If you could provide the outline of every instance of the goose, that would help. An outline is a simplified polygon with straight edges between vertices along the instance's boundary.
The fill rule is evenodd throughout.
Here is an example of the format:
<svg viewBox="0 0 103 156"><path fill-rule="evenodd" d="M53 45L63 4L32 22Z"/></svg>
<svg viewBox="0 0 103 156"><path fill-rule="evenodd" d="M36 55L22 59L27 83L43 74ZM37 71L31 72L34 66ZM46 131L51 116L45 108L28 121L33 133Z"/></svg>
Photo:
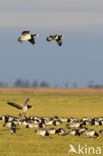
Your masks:
<svg viewBox="0 0 103 156"><path fill-rule="evenodd" d="M39 125L39 128L44 128L46 126L45 123L41 122Z"/></svg>
<svg viewBox="0 0 103 156"><path fill-rule="evenodd" d="M55 34L57 35L51 35L45 39L50 42L50 41L55 40L56 40L56 41L60 47L62 44L62 39L64 36L65 35L61 35Z"/></svg>
<svg viewBox="0 0 103 156"><path fill-rule="evenodd" d="M8 104L17 108L17 109L21 109L22 110L19 114L19 116L22 116L24 113L26 115L27 110L34 107L30 106L32 105L27 105L29 101L28 97L27 99L24 104L24 105L21 104L17 104L12 102L7 102L7 104Z"/></svg>
<svg viewBox="0 0 103 156"><path fill-rule="evenodd" d="M9 129L10 133L12 134L16 133L16 128L13 127Z"/></svg>
<svg viewBox="0 0 103 156"><path fill-rule="evenodd" d="M82 117L80 121L81 122L87 121L91 121L91 119L87 117Z"/></svg>
<svg viewBox="0 0 103 156"><path fill-rule="evenodd" d="M41 122L43 120L41 118L37 117L29 117L29 119L35 123L37 123L37 124Z"/></svg>
<svg viewBox="0 0 103 156"><path fill-rule="evenodd" d="M65 128L58 128L56 131L57 134L59 135L63 135L65 132Z"/></svg>
<svg viewBox="0 0 103 156"><path fill-rule="evenodd" d="M79 135L80 137L80 134L77 129L73 129L69 131L69 134L73 136Z"/></svg>
<svg viewBox="0 0 103 156"><path fill-rule="evenodd" d="M100 138L98 133L93 129L90 129L86 130L83 132L84 136L92 137L95 136L98 138Z"/></svg>
<svg viewBox="0 0 103 156"><path fill-rule="evenodd" d="M7 121L9 122L4 122L6 123L2 126L9 128L14 127L16 127L16 126L13 121Z"/></svg>
<svg viewBox="0 0 103 156"><path fill-rule="evenodd" d="M35 128L39 127L40 129L40 127L38 123L34 123L30 122L31 123L27 123L26 128Z"/></svg>
<svg viewBox="0 0 103 156"><path fill-rule="evenodd" d="M41 136L49 136L49 134L47 130L45 129L38 129L40 130L35 130L34 132Z"/></svg>
<svg viewBox="0 0 103 156"><path fill-rule="evenodd" d="M53 125L54 120L53 122L53 120L47 121L45 119L45 125L47 126L49 126Z"/></svg>
<svg viewBox="0 0 103 156"><path fill-rule="evenodd" d="M95 117L91 120L94 121L102 121L103 119L103 117Z"/></svg>
<svg viewBox="0 0 103 156"><path fill-rule="evenodd" d="M91 122L87 120L86 120L82 122L82 125L86 125L86 126L90 125Z"/></svg>
<svg viewBox="0 0 103 156"><path fill-rule="evenodd" d="M22 37L19 37L18 40L19 41L22 43L22 41L26 41L26 40L30 42L31 44L35 44L35 41L34 36L38 36L37 37L41 35L37 34L30 34L30 31L23 31L22 33Z"/></svg>
<svg viewBox="0 0 103 156"><path fill-rule="evenodd" d="M30 123L29 122L26 126L26 128L34 128L34 124Z"/></svg>
<svg viewBox="0 0 103 156"><path fill-rule="evenodd" d="M72 122L70 123L69 123L65 126L68 126L70 128L78 128L83 126L78 122Z"/></svg>
<svg viewBox="0 0 103 156"><path fill-rule="evenodd" d="M103 121L103 117L98 117L98 121Z"/></svg>
<svg viewBox="0 0 103 156"><path fill-rule="evenodd" d="M99 125L103 125L103 121L101 121L100 120Z"/></svg>
<svg viewBox="0 0 103 156"><path fill-rule="evenodd" d="M68 118L67 122L70 123L74 122L78 122L80 121L76 118L70 117L72 118Z"/></svg>
<svg viewBox="0 0 103 156"><path fill-rule="evenodd" d="M2 116L0 120L5 121L3 122L11 121L11 116L7 115L3 115L5 116Z"/></svg>
<svg viewBox="0 0 103 156"><path fill-rule="evenodd" d="M54 128L50 128L46 130L48 131L48 133L52 135L57 133L56 129Z"/></svg>
<svg viewBox="0 0 103 156"><path fill-rule="evenodd" d="M68 118L63 117L59 119L63 122L67 122L68 120Z"/></svg>
<svg viewBox="0 0 103 156"><path fill-rule="evenodd" d="M61 124L63 122L59 119L53 121L53 125L51 126L57 126Z"/></svg>
<svg viewBox="0 0 103 156"><path fill-rule="evenodd" d="M2 116L0 120L1 120L5 122L7 122L9 118L7 115L3 115L5 116Z"/></svg>
<svg viewBox="0 0 103 156"><path fill-rule="evenodd" d="M87 130L89 129L85 127L80 128L78 129L78 133L81 135L82 134Z"/></svg>
<svg viewBox="0 0 103 156"><path fill-rule="evenodd" d="M13 123L20 126L22 125L22 120L17 120L17 121Z"/></svg>
<svg viewBox="0 0 103 156"><path fill-rule="evenodd" d="M92 120L91 123L91 125L99 126L101 123L101 121L96 121Z"/></svg>

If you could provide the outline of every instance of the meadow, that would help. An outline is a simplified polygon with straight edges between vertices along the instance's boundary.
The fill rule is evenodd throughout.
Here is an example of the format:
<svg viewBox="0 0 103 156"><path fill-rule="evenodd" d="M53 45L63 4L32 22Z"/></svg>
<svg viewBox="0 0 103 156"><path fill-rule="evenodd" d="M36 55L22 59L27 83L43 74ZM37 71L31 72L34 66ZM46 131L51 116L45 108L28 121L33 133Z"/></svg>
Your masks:
<svg viewBox="0 0 103 156"><path fill-rule="evenodd" d="M8 105L7 102L10 101L23 104L28 97L30 100L30 104L35 108L28 111L28 116L51 117L55 116L64 117L76 117L80 119L81 117L85 117L86 116L91 118L95 117L99 117L103 116L103 89L87 89L89 88L81 89L49 89L43 88L45 89L17 88L0 88L0 116L5 115L7 115L18 116L18 115L20 111L13 107ZM86 138L82 136L72 136L68 135L62 136L54 135L50 137L52 138L45 137L41 137L35 133L34 134L34 129L27 129L24 127L18 127L16 134L12 135L10 133L7 128L3 127L3 123L4 122L0 121L0 156L68 156L69 147L69 143L75 146L73 147L77 147L79 143L82 146L88 145L86 146L91 146L95 147L99 146L103 149L103 134L100 134L100 138L99 139L95 138ZM94 129L98 132L100 131L99 130L103 128L103 126L88 126L88 128L90 128ZM76 155L72 153L70 153L71 156ZM63 127L64 125L63 124L58 127ZM103 156L103 152L102 150L102 154Z"/></svg>

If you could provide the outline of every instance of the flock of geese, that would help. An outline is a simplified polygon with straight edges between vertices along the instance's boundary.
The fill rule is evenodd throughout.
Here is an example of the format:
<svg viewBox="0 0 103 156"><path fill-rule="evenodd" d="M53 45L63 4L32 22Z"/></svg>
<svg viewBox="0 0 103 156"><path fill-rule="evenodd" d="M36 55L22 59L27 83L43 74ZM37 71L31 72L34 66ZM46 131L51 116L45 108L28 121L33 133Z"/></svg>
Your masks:
<svg viewBox="0 0 103 156"><path fill-rule="evenodd" d="M23 31L22 33L22 37L20 37L19 36L18 41L22 43L24 41L28 41L32 44L35 44L35 38L33 37L38 37L41 35L37 34L30 34L30 31ZM49 42L53 40L55 40L60 47L62 44L62 38L65 36L61 35L55 34L57 35L51 35L45 39Z"/></svg>
<svg viewBox="0 0 103 156"><path fill-rule="evenodd" d="M56 134L58 135L65 136L65 135L80 136L91 137L100 138L99 133L100 133L103 134L103 129L100 130L98 134L98 132L93 129L89 129L88 126L103 126L103 117L98 117L92 118L84 117L80 119L71 117L72 118L65 117L59 118L58 116L50 117L44 117L32 116L28 117L26 114L26 113L29 108L34 108L30 105L28 105L29 99L27 99L24 104L24 105L11 102L8 102L6 103L18 109L21 109L21 111L19 114L20 117L11 116L9 115L5 115L1 117L0 118L4 123L3 126L9 129L9 130L11 134L15 134L18 126L19 127L25 126L25 128L34 128L34 132L43 137L50 137Z"/></svg>

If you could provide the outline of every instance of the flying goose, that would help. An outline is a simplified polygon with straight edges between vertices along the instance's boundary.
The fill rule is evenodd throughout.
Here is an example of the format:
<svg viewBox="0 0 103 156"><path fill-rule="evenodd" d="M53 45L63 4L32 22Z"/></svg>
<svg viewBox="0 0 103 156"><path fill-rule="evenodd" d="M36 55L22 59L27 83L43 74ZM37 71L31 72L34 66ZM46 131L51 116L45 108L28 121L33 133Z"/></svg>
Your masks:
<svg viewBox="0 0 103 156"><path fill-rule="evenodd" d="M58 34L54 35L51 35L45 39L50 42L50 41L55 40L56 40L56 41L60 47L62 44L62 38L65 36L61 35L56 35Z"/></svg>
<svg viewBox="0 0 103 156"><path fill-rule="evenodd" d="M22 43L22 41L26 41L26 40L30 42L31 44L35 44L35 41L34 36L38 36L37 37L41 35L37 34L30 34L30 31L23 31L22 33L22 37L19 37L18 40L19 41Z"/></svg>
<svg viewBox="0 0 103 156"><path fill-rule="evenodd" d="M29 101L28 97L27 99L24 104L25 105L19 104L18 104L11 102L7 102L7 104L8 104L22 110L19 114L19 116L23 116L21 115L26 114L27 110L34 107L30 106L32 105L27 105Z"/></svg>

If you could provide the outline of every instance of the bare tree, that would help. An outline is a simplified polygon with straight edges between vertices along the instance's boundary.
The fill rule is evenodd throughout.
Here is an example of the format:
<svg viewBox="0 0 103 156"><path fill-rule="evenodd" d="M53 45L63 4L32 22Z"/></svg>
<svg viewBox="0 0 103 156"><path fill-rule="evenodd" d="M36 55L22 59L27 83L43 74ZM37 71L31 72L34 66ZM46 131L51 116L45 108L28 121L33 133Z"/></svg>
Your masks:
<svg viewBox="0 0 103 156"><path fill-rule="evenodd" d="M7 87L8 85L8 83L6 82L0 81L0 87Z"/></svg>
<svg viewBox="0 0 103 156"><path fill-rule="evenodd" d="M19 87L29 87L30 85L29 81L27 80L23 80L19 78L20 79L18 79L14 82L14 86Z"/></svg>
<svg viewBox="0 0 103 156"><path fill-rule="evenodd" d="M74 82L73 84L73 88L78 88L77 82Z"/></svg>
<svg viewBox="0 0 103 156"><path fill-rule="evenodd" d="M88 85L87 83L88 88L92 88L95 84L93 80L88 81Z"/></svg>
<svg viewBox="0 0 103 156"><path fill-rule="evenodd" d="M43 81L42 81L39 86L42 87L50 87L50 86L47 82Z"/></svg>
<svg viewBox="0 0 103 156"><path fill-rule="evenodd" d="M37 88L39 85L37 80L34 80L32 83L32 87Z"/></svg>
<svg viewBox="0 0 103 156"><path fill-rule="evenodd" d="M64 87L67 88L69 88L69 86L68 82L65 82L65 83Z"/></svg>

